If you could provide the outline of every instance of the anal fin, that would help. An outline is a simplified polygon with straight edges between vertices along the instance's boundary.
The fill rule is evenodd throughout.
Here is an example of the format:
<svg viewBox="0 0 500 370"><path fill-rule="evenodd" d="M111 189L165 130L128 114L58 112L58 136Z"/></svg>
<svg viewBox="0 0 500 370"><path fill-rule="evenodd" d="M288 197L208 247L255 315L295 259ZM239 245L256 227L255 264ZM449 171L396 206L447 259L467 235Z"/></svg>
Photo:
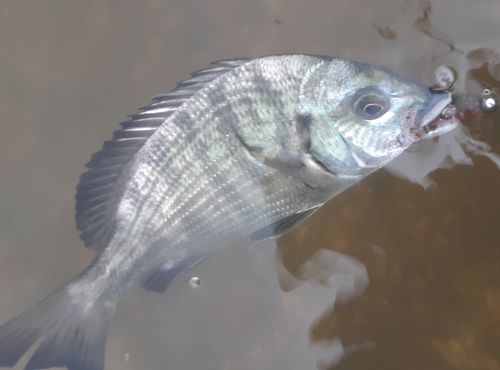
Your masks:
<svg viewBox="0 0 500 370"><path fill-rule="evenodd" d="M141 280L141 286L148 291L153 291L163 293L171 282L176 278L196 265L210 255L208 252L207 254L195 255L176 263L171 262L165 263L154 269L145 275Z"/></svg>
<svg viewBox="0 0 500 370"><path fill-rule="evenodd" d="M275 222L274 222L259 230L251 234L251 240L256 241L261 241L266 239L279 237L292 229L302 222L316 211L319 207L312 208L303 212L293 214Z"/></svg>

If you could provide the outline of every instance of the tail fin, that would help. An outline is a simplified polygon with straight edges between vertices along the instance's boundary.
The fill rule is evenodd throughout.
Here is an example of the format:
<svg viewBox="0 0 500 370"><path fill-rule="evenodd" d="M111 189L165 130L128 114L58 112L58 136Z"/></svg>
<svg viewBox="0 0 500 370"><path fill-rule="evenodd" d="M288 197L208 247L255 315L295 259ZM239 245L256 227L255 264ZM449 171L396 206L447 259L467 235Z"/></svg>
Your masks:
<svg viewBox="0 0 500 370"><path fill-rule="evenodd" d="M0 327L0 367L12 367L31 346L40 340L40 344L26 366L26 370L43 369L54 367L65 367L70 370L104 370L105 345L108 329L116 304L110 304L98 298L91 300L80 299L86 294L75 293L75 284L70 283L54 292L31 309L16 317Z"/></svg>

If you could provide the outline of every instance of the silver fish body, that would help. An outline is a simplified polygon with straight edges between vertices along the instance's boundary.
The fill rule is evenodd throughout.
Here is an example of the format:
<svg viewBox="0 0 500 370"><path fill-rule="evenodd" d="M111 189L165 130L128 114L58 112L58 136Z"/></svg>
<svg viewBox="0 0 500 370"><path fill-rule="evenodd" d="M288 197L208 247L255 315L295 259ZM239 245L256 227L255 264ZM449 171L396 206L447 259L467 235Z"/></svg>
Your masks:
<svg viewBox="0 0 500 370"><path fill-rule="evenodd" d="M77 193L77 226L86 245L98 251L92 264L80 275L29 310L0 327L0 366L13 366L24 352L43 336L41 343L28 364L27 369L65 366L71 370L103 370L107 328L117 303L124 291L141 278L143 286L148 290L163 291L174 278L228 242L251 233L256 240L279 236L302 221L328 200L384 165L410 145L414 138L411 133L418 132L435 120L451 100L449 93L430 89L410 81L384 68L322 56L284 55L242 60L222 61L193 74L170 94L160 96L128 121L88 164L89 171L82 176Z"/></svg>

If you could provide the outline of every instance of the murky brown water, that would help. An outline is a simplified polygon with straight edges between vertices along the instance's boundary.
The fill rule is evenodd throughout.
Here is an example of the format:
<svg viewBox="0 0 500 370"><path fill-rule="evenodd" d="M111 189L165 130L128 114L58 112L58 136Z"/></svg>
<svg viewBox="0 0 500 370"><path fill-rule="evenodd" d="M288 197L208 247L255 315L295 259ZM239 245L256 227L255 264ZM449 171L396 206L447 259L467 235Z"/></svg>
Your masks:
<svg viewBox="0 0 500 370"><path fill-rule="evenodd" d="M487 157L474 157L474 166L460 166L431 173L436 186L426 189L381 170L334 199L307 222L278 241L277 253L273 242L252 245L245 239L225 248L176 281L162 296L135 287L120 301L108 339L106 369L253 369L311 369L332 367L344 351L351 354L340 361L335 369L439 370L454 369L500 369L500 171ZM495 0L445 0L426 2L394 0L288 0L249 1L239 0L202 0L87 1L83 2L3 0L0 4L0 112L2 118L0 144L0 322L7 321L80 272L92 258L92 252L83 247L73 224L74 190L84 164L125 117L157 93L169 91L177 80L217 59L283 53L327 54L387 66L417 81L431 84L433 67L449 62L460 72L459 89L479 92L483 86L498 87L500 54L500 3ZM471 118L465 124L500 154L500 113ZM202 278L200 288L192 288L188 282L193 275ZM425 155L425 148L412 154L418 159Z"/></svg>

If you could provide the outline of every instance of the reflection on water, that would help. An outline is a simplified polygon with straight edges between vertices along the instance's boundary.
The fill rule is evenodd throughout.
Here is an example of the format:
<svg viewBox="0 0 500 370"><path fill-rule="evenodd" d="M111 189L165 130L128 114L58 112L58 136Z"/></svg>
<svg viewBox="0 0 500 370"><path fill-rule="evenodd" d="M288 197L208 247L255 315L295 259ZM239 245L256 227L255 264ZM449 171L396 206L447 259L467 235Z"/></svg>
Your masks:
<svg viewBox="0 0 500 370"><path fill-rule="evenodd" d="M465 157L471 139L452 133L414 148L391 168L418 183L380 171L336 198L297 229L279 239L275 263L273 242L260 243L250 248L247 239L231 244L173 283L164 295L152 294L135 287L121 300L114 318L107 347L107 369L296 369L327 368L337 363L336 369L500 369L500 230L498 226L500 203L500 170L486 156ZM187 74L217 59L294 52L327 54L387 66L419 82L431 84L434 67L448 63L458 72L457 91L481 92L483 88L499 88L499 4L493 1L452 0L420 1L288 1L278 0L261 2L208 0L122 2L95 0L71 4L59 1L30 2L9 0L0 2L0 107L3 133L0 137L0 297L0 323L16 315L85 268L92 256L78 239L73 223L74 189L83 165L111 134L124 115L147 103L147 97L163 92ZM500 153L500 112L468 118L463 122L471 137L490 145L493 153ZM427 175L436 164L444 167Z"/></svg>
<svg viewBox="0 0 500 370"><path fill-rule="evenodd" d="M448 46L450 49L448 53L441 55L441 57L452 53L463 53L463 51L455 47L454 43L452 38L443 32L435 28L432 23L430 17L433 11L432 5L429 1L425 0L413 1L409 0L405 0L406 4L408 4L410 9L416 11L418 15L414 23L414 27L420 31L427 36L444 44Z"/></svg>

